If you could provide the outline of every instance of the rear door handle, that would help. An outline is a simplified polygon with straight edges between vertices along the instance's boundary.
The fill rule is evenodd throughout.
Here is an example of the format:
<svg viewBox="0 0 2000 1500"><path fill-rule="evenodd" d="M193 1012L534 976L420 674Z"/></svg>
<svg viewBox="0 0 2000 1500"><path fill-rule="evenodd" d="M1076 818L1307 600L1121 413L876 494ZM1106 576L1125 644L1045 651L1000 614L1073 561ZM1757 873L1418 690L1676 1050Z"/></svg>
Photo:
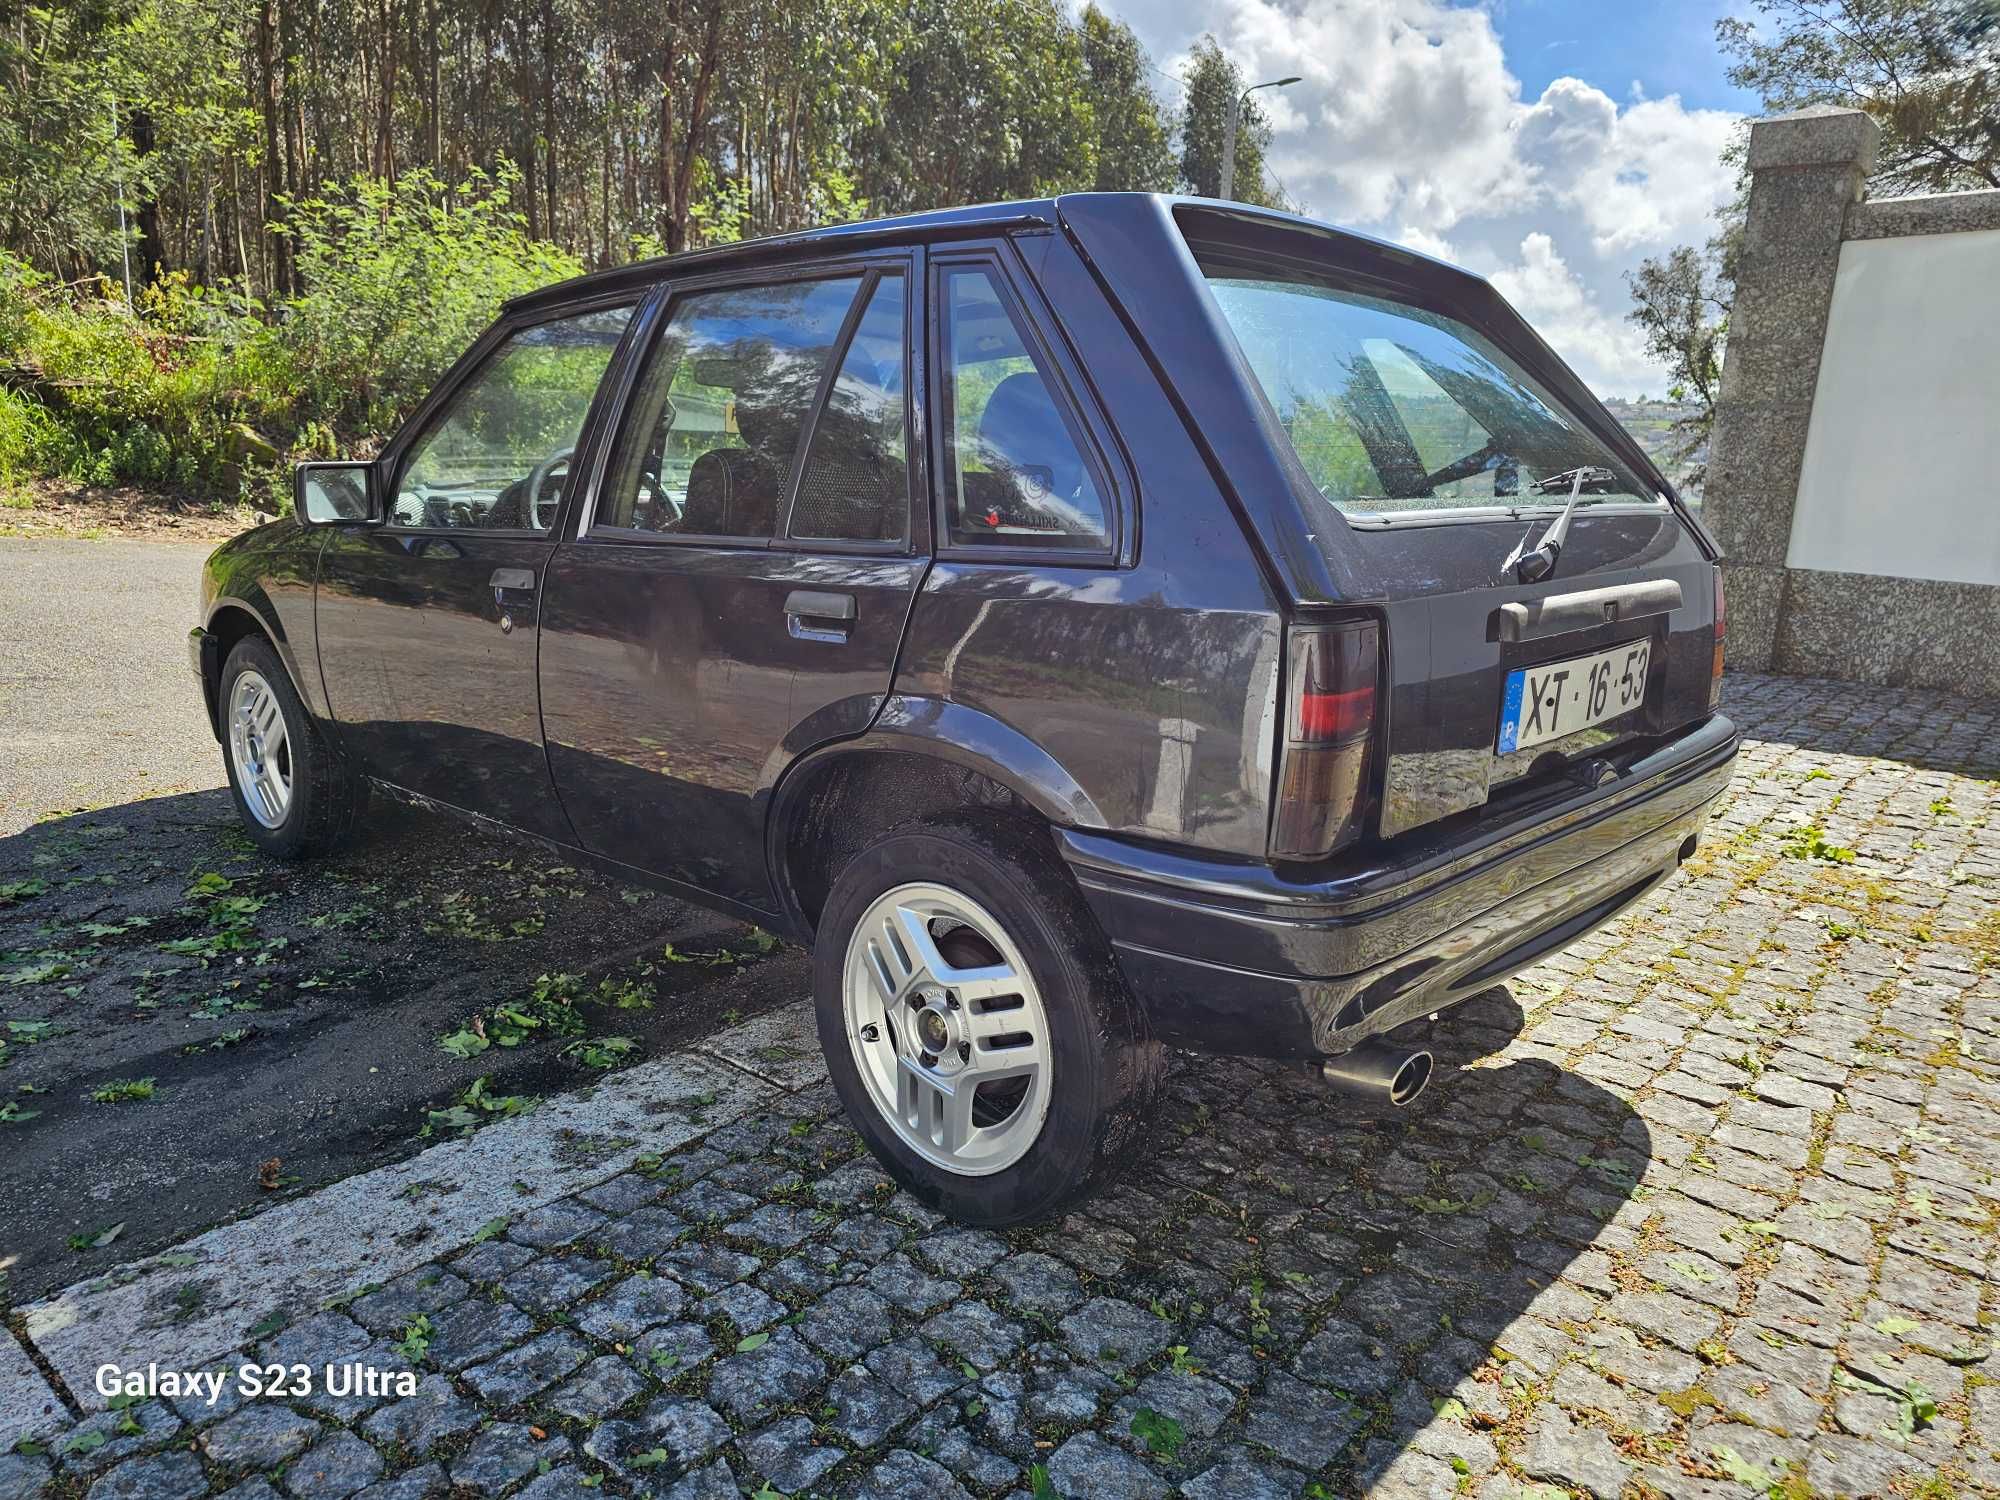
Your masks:
<svg viewBox="0 0 2000 1500"><path fill-rule="evenodd" d="M496 590L507 589L533 591L536 586L536 575L531 568L501 567L494 570L490 579L490 587Z"/></svg>
<svg viewBox="0 0 2000 1500"><path fill-rule="evenodd" d="M786 597L785 606L789 633L796 639L844 644L857 613L855 597L849 594L795 589Z"/></svg>

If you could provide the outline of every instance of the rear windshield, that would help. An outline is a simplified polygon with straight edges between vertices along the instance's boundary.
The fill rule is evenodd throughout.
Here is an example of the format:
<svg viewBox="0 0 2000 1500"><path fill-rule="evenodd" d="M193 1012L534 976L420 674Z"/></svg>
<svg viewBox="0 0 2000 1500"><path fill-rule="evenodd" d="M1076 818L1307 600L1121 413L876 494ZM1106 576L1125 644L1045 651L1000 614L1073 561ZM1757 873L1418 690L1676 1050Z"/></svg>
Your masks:
<svg viewBox="0 0 2000 1500"><path fill-rule="evenodd" d="M1385 519L1395 514L1489 509L1502 514L1567 502L1579 467L1585 470L1579 504L1654 502L1654 493L1502 351L1461 321L1433 312L1338 287L1292 270L1202 257L1203 274L1312 483L1348 517Z"/></svg>

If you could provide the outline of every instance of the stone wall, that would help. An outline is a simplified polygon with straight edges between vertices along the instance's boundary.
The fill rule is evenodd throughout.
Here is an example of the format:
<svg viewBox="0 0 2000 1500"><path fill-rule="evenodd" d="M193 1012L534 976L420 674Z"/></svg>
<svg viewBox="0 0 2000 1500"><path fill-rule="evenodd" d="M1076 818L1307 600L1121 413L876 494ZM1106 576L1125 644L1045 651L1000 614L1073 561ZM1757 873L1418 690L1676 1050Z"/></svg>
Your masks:
<svg viewBox="0 0 2000 1500"><path fill-rule="evenodd" d="M1821 527L1864 504L1898 508L1895 525L1936 530L1919 551L2000 555L2000 474L1983 474L1984 504L1967 504L1969 476L1982 474L1991 424L1968 422L1889 468L1901 481L1828 493L1843 471L1824 461L1827 444L1854 441L1856 371L1823 365L1844 247L1853 242L1991 231L2000 227L2000 190L1867 201L1864 186L1874 160L1879 127L1857 110L1816 109L1754 123L1748 147L1751 190L1705 503L1705 517L1727 554L1728 660L1735 667L2000 695L2000 577L1980 563L1952 578L1788 565L1788 556L1829 554L1823 533L1795 540L1794 526ZM2000 320L2000 255L1996 255L1990 305L1946 308L1931 315L1952 325L1895 331L1915 349L1952 344L1958 351L1933 380L1889 383L1878 406L1859 409L1895 443L1896 403L2000 387L2000 343L1965 339L1964 320ZM1817 407L1821 461L1808 465ZM1870 295L1850 274L1843 297ZM1866 567L1866 548L1849 548L1855 567ZM1921 274L1914 241L1909 274ZM1935 502L1942 484L1954 504Z"/></svg>

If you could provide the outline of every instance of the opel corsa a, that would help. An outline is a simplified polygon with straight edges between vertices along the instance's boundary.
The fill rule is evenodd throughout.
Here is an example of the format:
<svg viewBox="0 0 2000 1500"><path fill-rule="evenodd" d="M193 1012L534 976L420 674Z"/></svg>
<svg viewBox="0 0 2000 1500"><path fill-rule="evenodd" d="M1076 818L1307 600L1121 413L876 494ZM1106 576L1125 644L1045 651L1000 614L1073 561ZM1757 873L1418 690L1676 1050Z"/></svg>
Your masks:
<svg viewBox="0 0 2000 1500"><path fill-rule="evenodd" d="M471 816L812 945L817 1027L852 1123L899 1182L960 1221L1002 1225L1049 1213L1141 1144L1167 1046L1298 1061L1333 1085L1405 1103L1426 1085L1432 1059L1387 1034L1475 994L1612 918L1686 860L1731 772L1739 734L1718 710L1724 612L1715 544L1647 457L1485 281L1395 246L1240 204L1088 194L871 222L694 252L587 276L513 301L373 462L302 465L293 517L238 536L208 559L191 655L244 828L280 859L327 851L374 789Z"/></svg>

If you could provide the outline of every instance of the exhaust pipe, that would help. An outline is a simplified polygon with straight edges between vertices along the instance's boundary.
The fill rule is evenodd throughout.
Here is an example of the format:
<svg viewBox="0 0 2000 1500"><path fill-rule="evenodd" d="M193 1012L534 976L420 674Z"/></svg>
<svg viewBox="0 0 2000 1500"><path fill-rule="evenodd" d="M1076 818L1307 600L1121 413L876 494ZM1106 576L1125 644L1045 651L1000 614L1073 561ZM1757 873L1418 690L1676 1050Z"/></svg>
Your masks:
<svg viewBox="0 0 2000 1500"><path fill-rule="evenodd" d="M1369 1098L1401 1108L1410 1104L1426 1089L1433 1071L1433 1056L1426 1050L1404 1048L1378 1038L1369 1038L1344 1055L1320 1059L1309 1066L1322 1082L1337 1090Z"/></svg>

